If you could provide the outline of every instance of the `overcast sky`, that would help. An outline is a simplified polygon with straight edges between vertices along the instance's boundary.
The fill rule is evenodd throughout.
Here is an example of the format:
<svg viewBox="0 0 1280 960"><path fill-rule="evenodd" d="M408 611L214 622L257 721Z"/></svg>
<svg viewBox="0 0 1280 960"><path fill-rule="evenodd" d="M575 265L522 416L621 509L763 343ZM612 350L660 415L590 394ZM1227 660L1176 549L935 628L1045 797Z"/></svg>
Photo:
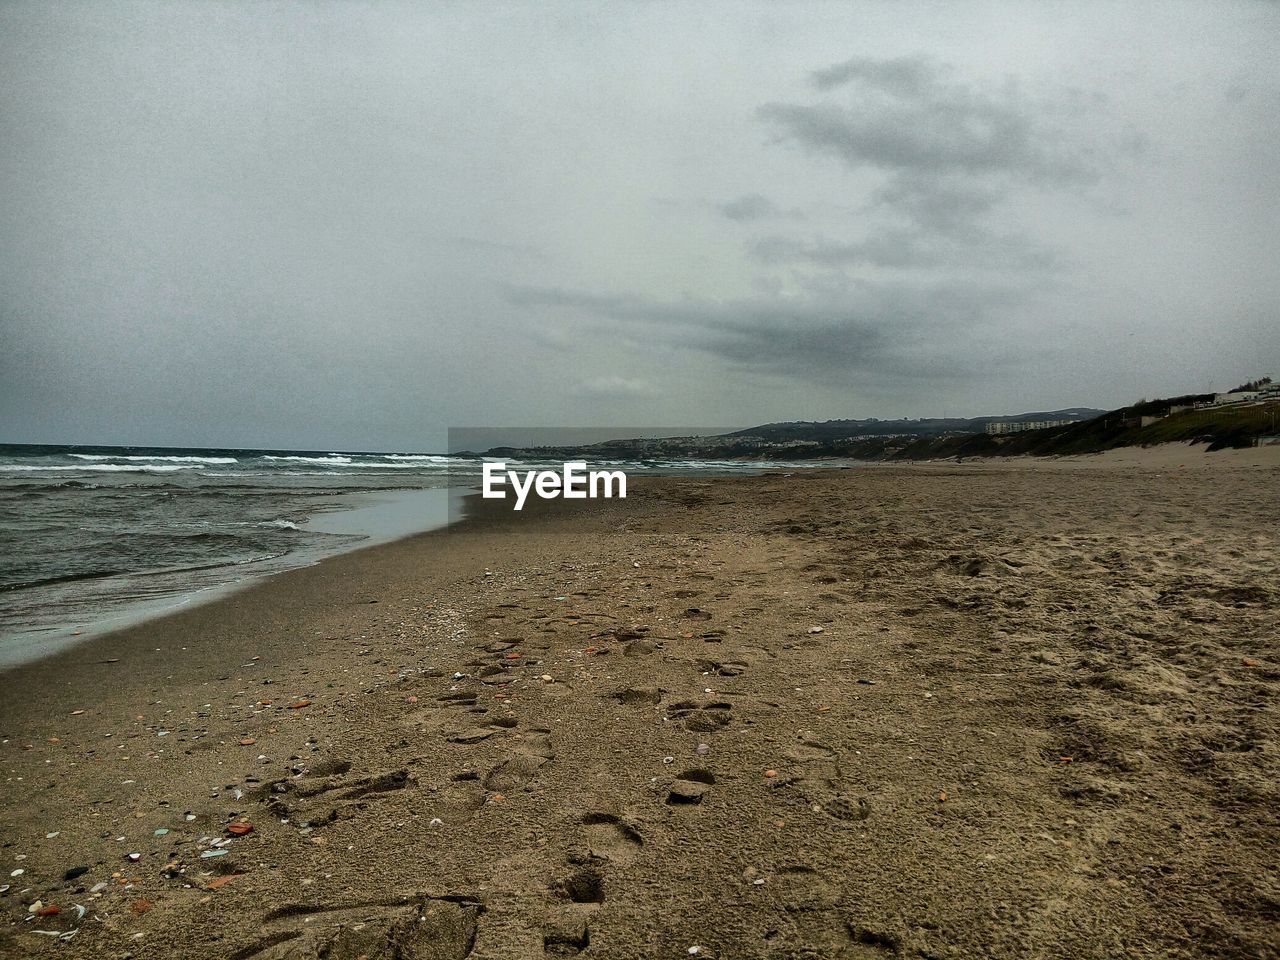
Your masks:
<svg viewBox="0 0 1280 960"><path fill-rule="evenodd" d="M448 426L747 424L783 419L999 414L1074 406L1117 406L1140 398L1225 388L1280 369L1280 5L1273 3L542 3L84 3L0 2L0 441L438 450Z"/></svg>

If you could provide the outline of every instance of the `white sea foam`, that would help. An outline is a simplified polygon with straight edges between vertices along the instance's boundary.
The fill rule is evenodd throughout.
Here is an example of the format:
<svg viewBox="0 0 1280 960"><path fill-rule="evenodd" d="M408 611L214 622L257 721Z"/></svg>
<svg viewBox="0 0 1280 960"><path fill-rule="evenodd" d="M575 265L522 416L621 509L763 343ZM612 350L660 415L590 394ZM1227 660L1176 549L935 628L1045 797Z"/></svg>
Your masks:
<svg viewBox="0 0 1280 960"><path fill-rule="evenodd" d="M56 465L0 464L0 471L13 472L48 472L52 471L101 472L136 472L161 473L195 469L200 467L196 464L163 464L159 463L131 464L112 464L96 463L83 465Z"/></svg>
<svg viewBox="0 0 1280 960"><path fill-rule="evenodd" d="M423 469L430 465L417 462L383 462L361 461L355 461L346 465L353 467L383 469Z"/></svg>
<svg viewBox="0 0 1280 960"><path fill-rule="evenodd" d="M286 456L264 455L261 459L272 461L281 461L320 464L350 465L352 461L347 457L339 455L332 455L324 457L310 457L291 455Z"/></svg>
<svg viewBox="0 0 1280 960"><path fill-rule="evenodd" d="M330 465L350 468L371 469L399 469L404 470L423 469L448 463L450 458L440 457L397 455L387 455L385 460L354 460L346 456L336 454L322 457L264 455L261 459L269 461L317 465Z"/></svg>
<svg viewBox="0 0 1280 960"><path fill-rule="evenodd" d="M237 458L231 457L170 456L155 455L151 456L139 455L104 455L70 454L73 458L89 461L107 461L158 462L205 464L229 464L238 462Z"/></svg>

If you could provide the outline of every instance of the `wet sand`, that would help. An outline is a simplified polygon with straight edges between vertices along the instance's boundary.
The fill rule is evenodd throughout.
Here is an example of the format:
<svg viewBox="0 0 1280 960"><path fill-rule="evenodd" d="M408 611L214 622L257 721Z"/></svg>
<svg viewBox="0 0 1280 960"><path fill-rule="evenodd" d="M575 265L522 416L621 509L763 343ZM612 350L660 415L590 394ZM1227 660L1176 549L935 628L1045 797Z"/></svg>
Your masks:
<svg viewBox="0 0 1280 960"><path fill-rule="evenodd" d="M883 467L729 479L637 481L627 501L486 514L460 527L348 554L0 675L0 942L2 956L303 958L719 957L723 958L1280 957L1280 782L1275 695L1280 677L1280 459L1270 450L1209 455L1182 447L1088 458Z"/></svg>

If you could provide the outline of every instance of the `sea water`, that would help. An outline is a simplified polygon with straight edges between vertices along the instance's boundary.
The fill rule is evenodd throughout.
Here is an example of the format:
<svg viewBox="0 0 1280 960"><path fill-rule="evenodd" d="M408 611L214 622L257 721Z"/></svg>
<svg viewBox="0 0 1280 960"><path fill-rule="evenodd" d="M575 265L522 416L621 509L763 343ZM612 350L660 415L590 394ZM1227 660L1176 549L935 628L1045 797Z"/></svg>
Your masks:
<svg viewBox="0 0 1280 960"><path fill-rule="evenodd" d="M482 460L434 454L303 451L0 445L0 668L40 656L82 639L215 594L247 579L306 565L332 554L443 525L451 513L448 499L479 486ZM630 471L712 475L759 469L760 464L709 461L668 463L610 461Z"/></svg>

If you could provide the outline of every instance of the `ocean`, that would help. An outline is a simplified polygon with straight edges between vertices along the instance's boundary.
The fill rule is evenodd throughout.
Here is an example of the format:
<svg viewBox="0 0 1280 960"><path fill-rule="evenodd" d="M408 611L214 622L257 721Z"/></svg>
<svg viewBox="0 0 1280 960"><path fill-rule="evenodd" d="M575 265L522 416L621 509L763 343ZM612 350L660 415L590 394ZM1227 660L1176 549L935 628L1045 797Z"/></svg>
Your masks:
<svg viewBox="0 0 1280 960"><path fill-rule="evenodd" d="M450 498L479 483L480 460L435 454L215 449L0 445L0 667L26 661L92 636L152 616L252 578L306 565L335 553L446 524ZM760 469L760 464L613 462L627 471L729 473Z"/></svg>

